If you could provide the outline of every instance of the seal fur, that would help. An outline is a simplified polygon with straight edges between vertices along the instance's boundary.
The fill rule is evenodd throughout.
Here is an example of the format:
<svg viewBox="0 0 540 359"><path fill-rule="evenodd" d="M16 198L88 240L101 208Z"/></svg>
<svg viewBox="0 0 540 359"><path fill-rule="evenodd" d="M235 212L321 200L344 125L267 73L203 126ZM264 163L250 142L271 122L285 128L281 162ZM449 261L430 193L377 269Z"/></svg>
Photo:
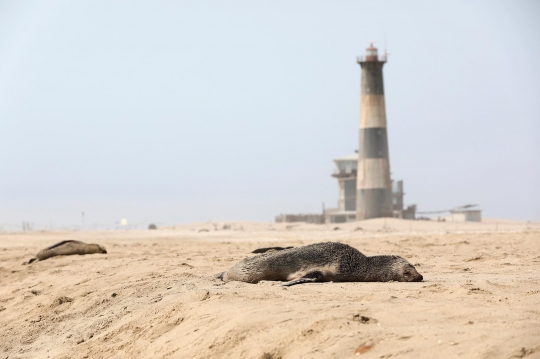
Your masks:
<svg viewBox="0 0 540 359"><path fill-rule="evenodd" d="M221 273L216 277L226 281L241 281L249 283L257 283L262 280L271 281L288 281L284 286L313 282L381 282L394 281L407 282L422 281L423 277L408 261L401 257L389 255L368 257L349 245L335 242L324 242L301 247L274 251L243 259L226 272Z"/></svg>
<svg viewBox="0 0 540 359"><path fill-rule="evenodd" d="M105 254L107 253L106 249L102 246L97 244L88 244L80 241L72 240L66 240L57 243L46 248L37 253L36 257L31 259L26 263L29 264L38 260L44 260L55 256L68 255L83 255L88 254L101 253Z"/></svg>

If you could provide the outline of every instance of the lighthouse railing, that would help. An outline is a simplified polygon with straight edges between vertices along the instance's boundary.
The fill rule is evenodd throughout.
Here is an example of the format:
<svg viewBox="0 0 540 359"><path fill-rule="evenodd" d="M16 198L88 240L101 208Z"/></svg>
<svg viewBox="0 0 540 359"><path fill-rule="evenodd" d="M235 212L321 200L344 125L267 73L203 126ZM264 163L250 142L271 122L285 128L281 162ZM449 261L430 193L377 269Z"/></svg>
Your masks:
<svg viewBox="0 0 540 359"><path fill-rule="evenodd" d="M373 57L375 56L358 56L357 58L357 62L359 63L364 62L368 62L373 61ZM377 57L377 62L387 62L387 60L388 56L385 54ZM369 58L369 60L366 59Z"/></svg>

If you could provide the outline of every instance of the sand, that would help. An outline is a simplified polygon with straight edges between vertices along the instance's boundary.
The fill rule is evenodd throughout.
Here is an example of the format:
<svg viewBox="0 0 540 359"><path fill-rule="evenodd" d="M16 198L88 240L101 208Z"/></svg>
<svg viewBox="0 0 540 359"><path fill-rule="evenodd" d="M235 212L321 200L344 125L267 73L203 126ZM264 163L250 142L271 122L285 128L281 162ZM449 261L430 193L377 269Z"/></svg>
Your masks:
<svg viewBox="0 0 540 359"><path fill-rule="evenodd" d="M279 224L238 222L193 224L148 231L100 231L0 233L0 358L354 358L540 358L540 223L486 220L482 223L451 223L379 219L338 225ZM223 283L212 276L227 269L258 247L291 245L298 246L323 241L338 241L352 245L367 255L394 254L407 258L425 278L423 283L314 283L285 288L275 281L252 284L236 282ZM21 265L43 248L66 238L105 245L109 254L57 257L27 265ZM355 357L356 349L366 342L367 346Z"/></svg>

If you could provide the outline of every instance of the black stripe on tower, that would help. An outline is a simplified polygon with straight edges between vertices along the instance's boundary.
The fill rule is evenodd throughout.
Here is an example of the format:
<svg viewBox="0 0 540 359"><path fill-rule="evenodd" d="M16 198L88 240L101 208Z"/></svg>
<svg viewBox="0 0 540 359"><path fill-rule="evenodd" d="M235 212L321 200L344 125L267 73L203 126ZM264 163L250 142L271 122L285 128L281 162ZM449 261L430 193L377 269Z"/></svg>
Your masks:
<svg viewBox="0 0 540 359"><path fill-rule="evenodd" d="M388 216L392 216L392 195L390 190L380 188L382 189L359 189L357 193L359 206L357 209L361 219L378 218Z"/></svg>
<svg viewBox="0 0 540 359"><path fill-rule="evenodd" d="M382 69L384 64L383 62L365 62L361 64L362 69L361 80L361 94L384 94L383 75Z"/></svg>
<svg viewBox="0 0 540 359"><path fill-rule="evenodd" d="M387 129L384 127L377 128L360 128L359 155L359 159L380 158L388 158L388 148Z"/></svg>

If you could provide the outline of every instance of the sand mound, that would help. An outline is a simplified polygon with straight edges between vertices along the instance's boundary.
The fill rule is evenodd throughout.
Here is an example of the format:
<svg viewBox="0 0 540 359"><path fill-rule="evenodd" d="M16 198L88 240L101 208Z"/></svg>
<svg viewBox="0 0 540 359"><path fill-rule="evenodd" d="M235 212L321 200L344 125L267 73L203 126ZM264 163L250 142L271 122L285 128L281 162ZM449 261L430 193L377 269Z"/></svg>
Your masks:
<svg viewBox="0 0 540 359"><path fill-rule="evenodd" d="M0 357L15 358L265 358L353 358L356 350L365 358L432 358L436 357L501 358L519 357L536 358L540 356L540 232L531 224L512 222L505 227L500 221L496 232L492 222L469 225L454 229L447 223L424 223L393 220L375 220L340 225L341 231L332 231L333 227L302 224L289 229L283 224L235 222L214 224L194 224L148 231L0 233ZM422 283L335 283L307 284L285 288L274 282L262 282L256 285L236 282L223 283L212 276L226 269L258 247L302 245L330 240L350 244L367 255L394 254L407 258L425 277ZM23 267L23 262L48 245L64 239L74 239L105 245L109 254L57 257ZM204 227L209 232L197 232Z"/></svg>

